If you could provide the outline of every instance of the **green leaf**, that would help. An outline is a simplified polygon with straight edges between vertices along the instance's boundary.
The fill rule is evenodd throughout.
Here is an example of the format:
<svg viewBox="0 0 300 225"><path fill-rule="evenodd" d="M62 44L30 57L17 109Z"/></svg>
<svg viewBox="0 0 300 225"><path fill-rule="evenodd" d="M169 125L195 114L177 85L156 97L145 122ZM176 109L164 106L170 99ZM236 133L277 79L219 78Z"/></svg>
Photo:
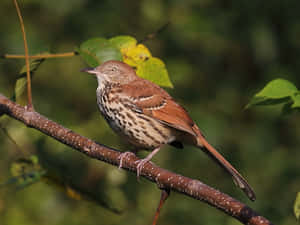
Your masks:
<svg viewBox="0 0 300 225"><path fill-rule="evenodd" d="M246 107L247 108L254 105L273 105L282 103L286 102L286 103L290 101L290 100L298 91L298 90L295 85L288 81L283 79L275 79L267 84L265 87L252 98Z"/></svg>
<svg viewBox="0 0 300 225"><path fill-rule="evenodd" d="M294 205L294 213L298 221L300 217L300 192L298 192L296 198Z"/></svg>
<svg viewBox="0 0 300 225"><path fill-rule="evenodd" d="M12 101L18 101L19 98L24 92L26 90L27 82L26 71L27 73L26 65L24 65L20 71L19 73L19 77L16 82L15 86L15 90L13 95L11 98ZM32 78L34 74L38 68L45 60L46 59L36 59L30 61L30 68L31 76Z"/></svg>
<svg viewBox="0 0 300 225"><path fill-rule="evenodd" d="M292 97L293 102L294 102L291 107L294 108L300 108L300 92L299 92L294 95Z"/></svg>
<svg viewBox="0 0 300 225"><path fill-rule="evenodd" d="M117 36L110 39L109 40L110 43L114 46L121 50L122 49L131 47L136 46L137 42L138 41L134 38L130 36L127 36L123 35L121 36Z"/></svg>
<svg viewBox="0 0 300 225"><path fill-rule="evenodd" d="M153 57L145 61L140 63L140 64L137 69L137 74L141 77L151 81L159 85L167 87L173 87L173 86L169 78L168 73L166 69L165 65L160 59Z"/></svg>
<svg viewBox="0 0 300 225"><path fill-rule="evenodd" d="M99 65L106 61L111 60L122 60L122 56L120 50L112 44L107 40L103 38L94 38L88 40L81 44L79 49L78 50L79 53L84 60L89 66L94 67L95 67Z"/></svg>
<svg viewBox="0 0 300 225"><path fill-rule="evenodd" d="M246 107L247 108L248 108L254 105L273 105L285 103L290 103L290 101L291 101L289 97L284 98L280 99L272 99L261 97L256 97L254 96L250 101Z"/></svg>
<svg viewBox="0 0 300 225"><path fill-rule="evenodd" d="M17 100L18 102L19 97L23 94L26 89L27 83L27 78L25 77L20 77L22 78L18 78L15 85L15 90L13 96L12 95L11 100L16 102Z"/></svg>
<svg viewBox="0 0 300 225"><path fill-rule="evenodd" d="M260 92L255 95L257 97L262 97L274 99L278 99L287 97L291 96L297 92L298 92L298 90L294 84L286 80L282 79L275 79L267 84Z"/></svg>
<svg viewBox="0 0 300 225"><path fill-rule="evenodd" d="M41 63L45 61L45 59L43 58L40 59L30 60L30 72L32 73L36 72L36 71L41 64ZM24 65L20 71L20 73L19 71L20 77L25 76L26 76L27 70L26 65ZM42 52L44 53L40 53L43 54L48 54L48 52Z"/></svg>

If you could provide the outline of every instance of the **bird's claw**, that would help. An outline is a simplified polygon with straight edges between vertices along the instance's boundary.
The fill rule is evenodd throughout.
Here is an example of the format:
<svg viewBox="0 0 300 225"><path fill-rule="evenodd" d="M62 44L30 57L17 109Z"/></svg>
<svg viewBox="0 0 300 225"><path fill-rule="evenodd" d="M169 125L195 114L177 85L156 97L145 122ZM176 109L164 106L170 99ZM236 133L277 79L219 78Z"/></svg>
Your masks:
<svg viewBox="0 0 300 225"><path fill-rule="evenodd" d="M120 160L119 167L117 168L121 169L123 165L123 160L127 157L131 155L136 155L134 153L130 152L126 151L128 152L125 152L119 155L118 158Z"/></svg>
<svg viewBox="0 0 300 225"><path fill-rule="evenodd" d="M137 168L136 166L137 172L137 179L139 179L141 172L144 166L147 162L150 162L151 163L149 159L145 158L145 159L138 160L134 163L137 163Z"/></svg>
<svg viewBox="0 0 300 225"><path fill-rule="evenodd" d="M152 163L151 162L149 158L146 158L142 159L135 161L135 164L137 164L136 171L137 169L137 178L139 181L139 178L141 174L141 172L144 166L147 162L148 162ZM127 151L128 152L125 152L119 155L118 158L120 160L118 169L119 168L120 170L123 166L123 160L127 157L134 155L135 157L135 154L131 152Z"/></svg>

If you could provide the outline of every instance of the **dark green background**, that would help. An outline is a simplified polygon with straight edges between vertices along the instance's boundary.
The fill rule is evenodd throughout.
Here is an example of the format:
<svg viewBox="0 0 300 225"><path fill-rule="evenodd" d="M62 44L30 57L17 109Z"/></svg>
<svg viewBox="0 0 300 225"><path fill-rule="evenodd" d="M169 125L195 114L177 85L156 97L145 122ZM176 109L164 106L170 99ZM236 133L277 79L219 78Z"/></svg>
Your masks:
<svg viewBox="0 0 300 225"><path fill-rule="evenodd" d="M253 208L276 224L297 224L292 208L296 194L300 189L299 113L281 117L281 106L259 107L243 110L251 97L269 81L279 77L290 80L300 89L300 21L299 16L300 2L296 0L281 1L277 0L269 1L176 0L172 1L146 0L137 1L97 0L49 1L28 0L20 1L27 32L30 55L48 51L55 53L72 51L84 41L94 37L112 37L118 35L131 35L140 40L168 22L169 26L152 40L145 43L154 55L165 62L175 88L167 90L180 103L185 106L211 143L245 176L257 193L257 201L251 203L223 171L203 153L192 147L187 147L181 151L167 146L154 158L154 162L162 167L190 177L198 179L235 197ZM54 185L41 182L19 191L9 186L0 189L0 225L27 225L40 224L47 225L112 224L150 224L161 194L154 184L143 180L137 182L135 175L87 157L12 119L4 118L4 123L11 135L23 150L39 156L42 165L58 177L92 192L100 198L123 211L122 215L117 215L92 202L71 200ZM128 148L108 127L97 110L95 98L96 79L78 71L86 66L78 55L72 58L50 59L42 64L33 80L33 97L35 109L42 114L83 135L112 147L124 150ZM226 224L231 225L240 223L206 204L173 192L162 211L158 224ZM11 0L0 0L0 53L23 53L23 42L17 16ZM0 93L11 97L19 70L24 64L24 60L6 60L0 59ZM0 131L0 183L10 178L9 170L11 163L21 156L15 145Z"/></svg>

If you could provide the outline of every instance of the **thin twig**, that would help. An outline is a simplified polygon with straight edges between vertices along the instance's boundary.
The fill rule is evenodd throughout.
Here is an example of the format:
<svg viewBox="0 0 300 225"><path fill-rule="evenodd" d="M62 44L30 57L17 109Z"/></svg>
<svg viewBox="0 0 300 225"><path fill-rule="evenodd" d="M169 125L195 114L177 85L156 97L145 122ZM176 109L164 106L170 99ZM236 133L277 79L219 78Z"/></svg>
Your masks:
<svg viewBox="0 0 300 225"><path fill-rule="evenodd" d="M28 55L29 55L28 51L28 47L27 42L25 29L23 20L20 9L18 5L17 0L13 0L15 6L19 19L21 27L23 37L25 53L25 59L27 71L27 88L28 106L26 106L30 109L33 109L32 98L31 84L30 69L29 59Z"/></svg>
<svg viewBox="0 0 300 225"><path fill-rule="evenodd" d="M23 158L26 154L26 153L17 143L14 139L9 133L7 129L5 128L1 122L0 120L0 130L2 130L2 131L5 135L14 145L18 151L22 156Z"/></svg>
<svg viewBox="0 0 300 225"><path fill-rule="evenodd" d="M163 31L169 26L170 22L167 22L167 23L160 27L159 29L154 32L147 35L141 40L140 39L139 43L143 43L154 38L160 33Z"/></svg>
<svg viewBox="0 0 300 225"><path fill-rule="evenodd" d="M152 221L152 225L156 225L158 220L158 218L160 214L161 209L165 202L169 196L170 194L170 190L168 189L162 189L161 191L161 195L159 204L156 211L153 222Z"/></svg>
<svg viewBox="0 0 300 225"><path fill-rule="evenodd" d="M149 162L146 163L141 172L141 176L157 184L159 188L178 192L207 203L245 224L252 225L271 225L270 221L260 215L248 206L217 190L197 180L182 176L158 167ZM92 158L95 158L113 165L119 166L121 152L118 151L97 143L74 132L50 120L38 113L33 111L28 111L26 107L23 107L13 102L4 96L0 94L0 114L3 113L24 123L29 127L36 129L49 136L83 153ZM140 159L133 155L130 155L123 160L123 166L122 168L136 173L137 161Z"/></svg>
<svg viewBox="0 0 300 225"><path fill-rule="evenodd" d="M67 53L50 54L45 54L29 55L28 56L29 59L35 59L54 58L67 57L71 57L77 55L77 53L75 52L65 52ZM3 57L1 58L12 59L23 59L27 57L25 55L11 54L5 54L1 56Z"/></svg>

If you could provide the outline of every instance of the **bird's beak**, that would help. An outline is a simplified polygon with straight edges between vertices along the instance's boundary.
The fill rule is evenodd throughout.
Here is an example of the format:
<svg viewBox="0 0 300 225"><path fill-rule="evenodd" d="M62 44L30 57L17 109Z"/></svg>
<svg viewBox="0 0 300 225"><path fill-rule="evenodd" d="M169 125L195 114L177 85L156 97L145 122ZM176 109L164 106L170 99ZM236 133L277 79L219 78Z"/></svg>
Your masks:
<svg viewBox="0 0 300 225"><path fill-rule="evenodd" d="M95 69L96 68L86 68L79 70L82 72L86 72L92 74L96 74L97 73Z"/></svg>

